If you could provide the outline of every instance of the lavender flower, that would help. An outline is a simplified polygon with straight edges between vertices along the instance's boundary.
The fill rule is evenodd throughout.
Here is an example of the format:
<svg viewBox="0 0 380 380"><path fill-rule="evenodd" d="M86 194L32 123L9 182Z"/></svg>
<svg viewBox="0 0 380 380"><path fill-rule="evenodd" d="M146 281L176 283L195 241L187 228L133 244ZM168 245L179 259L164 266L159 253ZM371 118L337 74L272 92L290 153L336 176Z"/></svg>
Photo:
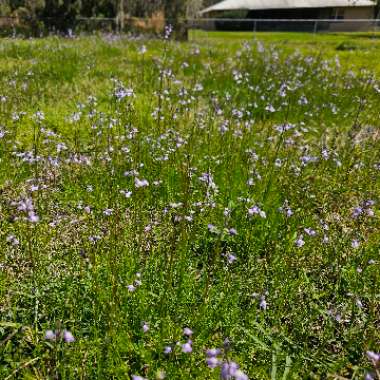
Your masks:
<svg viewBox="0 0 380 380"><path fill-rule="evenodd" d="M206 356L210 358L213 357L215 357L221 354L221 350L216 348L212 348L214 349L208 349L206 352Z"/></svg>
<svg viewBox="0 0 380 380"><path fill-rule="evenodd" d="M249 216L259 215L260 217L265 219L266 218L266 214L265 212L261 210L259 206L256 205L248 209L248 212Z"/></svg>
<svg viewBox="0 0 380 380"><path fill-rule="evenodd" d="M66 330L64 330L63 333L63 338L66 343L71 343L75 341L75 339L73 335L70 331Z"/></svg>
<svg viewBox="0 0 380 380"><path fill-rule="evenodd" d="M166 27L165 25L164 37L165 39L169 39L170 36L173 30L173 29L172 25L167 25Z"/></svg>
<svg viewBox="0 0 380 380"><path fill-rule="evenodd" d="M191 337L193 334L193 332L190 328L186 327L183 329L183 334L189 337Z"/></svg>
<svg viewBox="0 0 380 380"><path fill-rule="evenodd" d="M135 178L135 187L138 188L143 188L149 186L149 182L145 179L139 180L141 179Z"/></svg>
<svg viewBox="0 0 380 380"><path fill-rule="evenodd" d="M351 244L352 248L356 249L359 248L360 244L359 240L355 239L353 240L352 240Z"/></svg>
<svg viewBox="0 0 380 380"><path fill-rule="evenodd" d="M236 229L235 228L232 228L228 229L228 231L229 235L234 236L236 236L238 234Z"/></svg>
<svg viewBox="0 0 380 380"><path fill-rule="evenodd" d="M192 341L188 341L188 342L182 345L182 352L185 353L191 353L192 351L192 344L190 342Z"/></svg>
<svg viewBox="0 0 380 380"><path fill-rule="evenodd" d="M209 232L215 234L219 234L219 229L215 226L212 224L208 224L208 228Z"/></svg>
<svg viewBox="0 0 380 380"><path fill-rule="evenodd" d="M39 217L34 211L30 211L28 214L28 220L32 223L38 223L39 221Z"/></svg>
<svg viewBox="0 0 380 380"><path fill-rule="evenodd" d="M376 353L372 351L367 351L366 354L369 359L375 362L376 362L380 361L380 354L378 353Z"/></svg>
<svg viewBox="0 0 380 380"><path fill-rule="evenodd" d="M220 360L215 357L208 357L206 360L207 365L208 367L213 369L214 368L218 367L220 364Z"/></svg>
<svg viewBox="0 0 380 380"><path fill-rule="evenodd" d="M141 45L138 50L139 53L141 54L145 54L147 51L147 49L145 45Z"/></svg>
<svg viewBox="0 0 380 380"><path fill-rule="evenodd" d="M229 253L226 255L227 259L227 260L229 264L233 264L237 259L236 256L235 256L231 253Z"/></svg>
<svg viewBox="0 0 380 380"><path fill-rule="evenodd" d="M260 299L260 303L259 305L261 309L265 311L267 308L267 303L265 297L266 296L262 296Z"/></svg>
<svg viewBox="0 0 380 380"><path fill-rule="evenodd" d="M317 235L317 232L314 230L310 228L304 228L305 233L309 236L313 237Z"/></svg>
<svg viewBox="0 0 380 380"><path fill-rule="evenodd" d="M234 378L237 370L238 370L239 366L237 363L233 362L226 362L222 364L221 371L221 379L224 380L231 380L232 378L233 376Z"/></svg>
<svg viewBox="0 0 380 380"><path fill-rule="evenodd" d="M117 89L116 90L114 94L115 96L118 100L121 100L126 97L132 97L134 93L133 89L126 89L122 87L121 87Z"/></svg>
<svg viewBox="0 0 380 380"><path fill-rule="evenodd" d="M56 339L56 334L51 330L47 330L45 333L45 339L48 340L55 341Z"/></svg>
<svg viewBox="0 0 380 380"><path fill-rule="evenodd" d="M235 380L248 380L248 376L241 371L242 370L237 370L235 373L234 378L235 376Z"/></svg>
<svg viewBox="0 0 380 380"><path fill-rule="evenodd" d="M147 379L143 377L138 375L132 375L132 380L145 380Z"/></svg>
<svg viewBox="0 0 380 380"><path fill-rule="evenodd" d="M363 212L363 211L362 207L356 207L352 213L352 218L354 218L354 219L359 217Z"/></svg>
<svg viewBox="0 0 380 380"><path fill-rule="evenodd" d="M296 247L301 248L305 243L303 239L303 237L301 234L296 241L295 243Z"/></svg>
<svg viewBox="0 0 380 380"><path fill-rule="evenodd" d="M9 235L8 237L7 235L6 241L14 246L20 245L19 244L19 240L13 235Z"/></svg>

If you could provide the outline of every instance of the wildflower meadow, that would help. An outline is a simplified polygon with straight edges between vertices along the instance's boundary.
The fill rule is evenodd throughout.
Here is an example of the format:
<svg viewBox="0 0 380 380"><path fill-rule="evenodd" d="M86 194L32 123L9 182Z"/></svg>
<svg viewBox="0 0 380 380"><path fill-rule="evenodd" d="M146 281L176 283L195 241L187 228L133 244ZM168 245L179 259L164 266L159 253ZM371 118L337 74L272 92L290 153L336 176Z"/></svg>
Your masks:
<svg viewBox="0 0 380 380"><path fill-rule="evenodd" d="M227 379L380 379L380 209L380 82L376 65L380 47L377 41L358 37L323 45L323 36L308 43L256 38L173 42L168 34L159 40L108 35L31 39L3 38L0 47L0 379Z"/></svg>

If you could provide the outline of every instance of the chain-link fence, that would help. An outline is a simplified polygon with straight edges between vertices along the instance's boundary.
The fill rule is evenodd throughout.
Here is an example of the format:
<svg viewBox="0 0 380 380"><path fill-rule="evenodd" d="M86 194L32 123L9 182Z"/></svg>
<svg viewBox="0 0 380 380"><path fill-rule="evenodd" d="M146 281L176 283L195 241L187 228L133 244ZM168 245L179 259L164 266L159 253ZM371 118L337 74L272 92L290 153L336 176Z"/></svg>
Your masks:
<svg viewBox="0 0 380 380"><path fill-rule="evenodd" d="M193 40L204 37L212 37L213 32L233 31L246 32L307 32L311 33L332 32L380 32L380 19L237 19L217 18L178 20L170 20L162 18L125 18L122 22L116 18L86 18L82 17L69 20L63 18L25 19L14 17L0 17L0 36L15 37L34 37L60 34L69 35L90 34L99 32L104 33L125 33L135 35L144 35L154 37L163 36L168 25L174 25L174 36L183 39L189 37Z"/></svg>
<svg viewBox="0 0 380 380"><path fill-rule="evenodd" d="M312 33L325 32L367 32L380 31L380 19L227 19L219 18L217 19L202 19L188 20L188 26L190 30L207 31L238 31L261 32L269 31L276 32L308 32Z"/></svg>

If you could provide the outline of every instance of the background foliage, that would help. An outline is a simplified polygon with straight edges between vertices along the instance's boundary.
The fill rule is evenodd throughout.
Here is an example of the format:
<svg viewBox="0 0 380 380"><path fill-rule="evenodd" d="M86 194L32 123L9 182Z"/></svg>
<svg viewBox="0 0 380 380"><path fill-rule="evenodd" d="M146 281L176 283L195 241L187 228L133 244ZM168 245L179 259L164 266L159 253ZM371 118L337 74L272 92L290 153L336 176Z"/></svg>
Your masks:
<svg viewBox="0 0 380 380"><path fill-rule="evenodd" d="M164 11L168 17L178 17L186 15L193 17L202 7L216 2L211 0L207 1L201 0L188 1L184 0L175 1L165 0L123 0L122 2L118 0L54 0L0 0L0 16L15 16L26 15L32 18L66 18L71 19L78 16L85 17L116 17L116 16L121 7L127 16L147 17L158 11Z"/></svg>

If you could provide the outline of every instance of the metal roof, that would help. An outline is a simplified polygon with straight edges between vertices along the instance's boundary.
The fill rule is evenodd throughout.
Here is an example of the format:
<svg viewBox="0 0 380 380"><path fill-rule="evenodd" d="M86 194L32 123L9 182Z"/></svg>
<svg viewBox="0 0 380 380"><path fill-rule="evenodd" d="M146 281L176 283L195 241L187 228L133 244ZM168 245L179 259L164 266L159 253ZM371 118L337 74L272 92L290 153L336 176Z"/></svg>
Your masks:
<svg viewBox="0 0 380 380"><path fill-rule="evenodd" d="M202 14L214 11L239 10L252 10L275 9L306 8L315 8L338 7L368 7L375 6L375 1L367 0L224 0L199 12Z"/></svg>

